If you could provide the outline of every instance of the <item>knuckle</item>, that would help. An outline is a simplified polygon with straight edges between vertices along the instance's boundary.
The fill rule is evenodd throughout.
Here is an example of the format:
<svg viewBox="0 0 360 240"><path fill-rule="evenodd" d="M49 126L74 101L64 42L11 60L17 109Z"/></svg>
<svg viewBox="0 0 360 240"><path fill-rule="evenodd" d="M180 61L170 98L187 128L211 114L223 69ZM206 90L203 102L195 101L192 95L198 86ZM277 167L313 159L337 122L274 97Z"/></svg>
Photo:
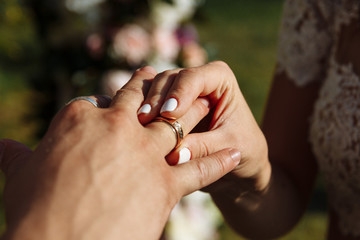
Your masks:
<svg viewBox="0 0 360 240"><path fill-rule="evenodd" d="M154 80L156 81L160 81L162 79L168 79L170 77L175 75L179 70L174 69L172 70L166 70L162 72L155 76Z"/></svg>
<svg viewBox="0 0 360 240"><path fill-rule="evenodd" d="M134 95L132 94L141 95L143 94L143 93L142 89L138 88L139 87L128 86L127 87L120 89L116 92L117 97L118 96L120 96L128 94Z"/></svg>
<svg viewBox="0 0 360 240"><path fill-rule="evenodd" d="M218 68L224 73L225 73L225 78L232 78L236 80L235 77L235 76L232 70L228 64L226 62L222 61L213 61L215 62L211 62L210 65L213 65Z"/></svg>
<svg viewBox="0 0 360 240"><path fill-rule="evenodd" d="M133 78L153 78L155 74L155 73L149 70L148 72L148 69L150 69L149 66L145 66L147 67L144 67L140 69L139 69L133 73Z"/></svg>
<svg viewBox="0 0 360 240"><path fill-rule="evenodd" d="M82 101L74 101L66 106L63 110L61 114L61 118L63 118L75 121L79 119L84 114L82 114L84 111L84 107L83 103L80 102Z"/></svg>
<svg viewBox="0 0 360 240"><path fill-rule="evenodd" d="M198 176L198 180L199 186L204 186L206 179L208 179L209 175L209 170L204 162L200 161L196 161L196 169L198 173L197 176Z"/></svg>
<svg viewBox="0 0 360 240"><path fill-rule="evenodd" d="M197 89L202 87L203 86L199 85L203 83L199 80L203 79L198 75L203 73L196 68L189 68L187 69L181 70L178 75L178 81L177 88L173 90L175 94L187 94L189 93L189 89Z"/></svg>
<svg viewBox="0 0 360 240"><path fill-rule="evenodd" d="M165 72L161 72L156 75L154 79L154 82L156 82L163 78L164 78L168 75L167 74L166 72L168 71L163 71Z"/></svg>
<svg viewBox="0 0 360 240"><path fill-rule="evenodd" d="M212 153L209 148L207 144L205 142L201 141L199 145L200 150L199 148L200 153L199 157L202 157L207 156Z"/></svg>
<svg viewBox="0 0 360 240"><path fill-rule="evenodd" d="M170 76L175 74L180 70L178 69L172 69L170 70L166 70L159 74L161 77L165 77Z"/></svg>
<svg viewBox="0 0 360 240"><path fill-rule="evenodd" d="M77 127L83 124L84 123L84 119L88 116L88 112L86 111L84 105L80 102L82 101L75 101L67 105L59 112L58 112L52 120L49 127L49 131L53 131L54 130L62 132L66 132L77 129Z"/></svg>
<svg viewBox="0 0 360 240"><path fill-rule="evenodd" d="M122 128L125 126L129 126L128 123L129 125L132 121L127 113L126 109L119 108L115 108L110 111L106 111L103 115L104 120L107 122L112 129L117 129Z"/></svg>
<svg viewBox="0 0 360 240"><path fill-rule="evenodd" d="M218 172L220 171L222 173L226 172L227 166L225 161L223 161L223 157L222 156L218 154L215 154L212 156L216 165L216 171Z"/></svg>
<svg viewBox="0 0 360 240"><path fill-rule="evenodd" d="M179 71L179 76L182 77L190 77L188 76L192 77L190 76L195 75L199 72L198 68L185 68L187 69L183 69Z"/></svg>
<svg viewBox="0 0 360 240"><path fill-rule="evenodd" d="M229 66L226 62L218 60L216 61L214 61L209 64L213 64L218 66L219 67L227 69L225 70L230 70L230 67Z"/></svg>

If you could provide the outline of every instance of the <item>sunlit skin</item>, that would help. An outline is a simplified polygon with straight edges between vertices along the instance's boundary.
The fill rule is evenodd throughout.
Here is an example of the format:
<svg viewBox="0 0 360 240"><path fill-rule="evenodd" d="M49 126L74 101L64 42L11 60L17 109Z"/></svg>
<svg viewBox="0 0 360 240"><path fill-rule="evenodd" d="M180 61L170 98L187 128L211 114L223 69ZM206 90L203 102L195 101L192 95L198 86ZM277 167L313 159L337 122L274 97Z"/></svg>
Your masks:
<svg viewBox="0 0 360 240"><path fill-rule="evenodd" d="M230 68L223 62L212 62L203 66L195 68L174 70L160 74L155 79L144 103L154 106L148 116L141 116L141 121L146 122L159 113L159 105L170 99L178 99L178 106L175 110L162 112L162 116L172 118L178 118L188 111L195 99L200 96L209 98L212 108L212 114L207 124L203 125L197 129L200 133L190 135L183 141L181 146L167 157L168 161L173 162L178 158L178 152L184 147L190 149L193 158L202 157L215 152L225 147L232 147L240 150L242 159L238 167L217 182L204 189L210 193L228 223L239 233L250 238L261 239L275 238L282 235L291 229L302 215L306 207L312 188L317 169L307 139L308 118L311 113L313 101L317 95L318 85L311 86L299 91L283 74L275 77L272 92L269 98L262 131L256 122L240 90L235 77ZM297 107L296 102L306 106L301 108Z"/></svg>
<svg viewBox="0 0 360 240"><path fill-rule="evenodd" d="M7 229L2 239L143 239L159 239L170 212L181 197L206 186L215 181L237 166L241 157L237 150L228 148L206 157L177 166L169 166L164 157L175 147L176 139L172 131L167 125L161 122L151 122L145 127L139 123L137 113L147 91L148 82L152 80L156 74L155 70L147 66L137 71L127 85L117 93L111 102L106 98L97 98L105 108L96 108L89 102L82 100L73 102L62 109L54 118L46 134L34 152L20 144L9 140L2 140L1 167L7 178L4 195L7 223ZM185 115L177 120L182 124L186 135L209 111L209 107L197 100Z"/></svg>

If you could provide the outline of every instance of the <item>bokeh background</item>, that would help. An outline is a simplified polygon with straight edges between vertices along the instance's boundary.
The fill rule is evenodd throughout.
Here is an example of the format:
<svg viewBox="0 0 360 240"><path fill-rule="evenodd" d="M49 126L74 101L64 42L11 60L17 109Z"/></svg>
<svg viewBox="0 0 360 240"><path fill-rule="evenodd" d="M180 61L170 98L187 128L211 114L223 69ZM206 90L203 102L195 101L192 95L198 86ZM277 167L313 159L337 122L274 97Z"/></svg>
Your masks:
<svg viewBox="0 0 360 240"><path fill-rule="evenodd" d="M111 95L113 90L122 85L135 69L146 64L154 65L159 71L169 68L199 65L207 61L220 59L228 63L235 73L242 91L259 123L260 123L276 60L277 39L281 18L282 0L107 0L0 0L0 138L10 138L24 143L34 149L46 129L52 117L65 102L73 97L104 92ZM307 213L297 227L282 239L324 239L326 226L326 197L324 193L321 178L319 180ZM211 223L215 229L214 235L205 239L243 239L226 226L219 213L215 213L217 221ZM5 230L5 222L3 208L1 208L1 231ZM208 207L209 211L217 211L212 207ZM167 239L177 239L168 235ZM3 187L4 178L0 180Z"/></svg>

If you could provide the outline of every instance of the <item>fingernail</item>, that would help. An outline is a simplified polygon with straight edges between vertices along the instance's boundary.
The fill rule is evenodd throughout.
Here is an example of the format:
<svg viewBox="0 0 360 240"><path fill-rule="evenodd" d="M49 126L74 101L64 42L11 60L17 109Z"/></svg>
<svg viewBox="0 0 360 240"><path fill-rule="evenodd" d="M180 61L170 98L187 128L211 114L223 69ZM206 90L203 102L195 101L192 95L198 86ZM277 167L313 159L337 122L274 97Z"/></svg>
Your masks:
<svg viewBox="0 0 360 240"><path fill-rule="evenodd" d="M162 107L160 112L162 113L163 112L170 112L174 110L175 110L178 105L178 101L174 98L171 98L167 100Z"/></svg>
<svg viewBox="0 0 360 240"><path fill-rule="evenodd" d="M209 107L210 105L210 103L208 99L206 98L199 98L203 105L206 105L204 106Z"/></svg>
<svg viewBox="0 0 360 240"><path fill-rule="evenodd" d="M191 153L189 149L185 147L186 148L181 149L179 153L179 159L178 164L182 164L187 162L190 161L191 157Z"/></svg>
<svg viewBox="0 0 360 240"><path fill-rule="evenodd" d="M231 157L234 162L239 163L241 159L241 155L240 151L239 151L235 149L231 149L229 152Z"/></svg>
<svg viewBox="0 0 360 240"><path fill-rule="evenodd" d="M138 115L143 113L145 114L150 113L151 109L151 105L149 104L144 104L138 111Z"/></svg>

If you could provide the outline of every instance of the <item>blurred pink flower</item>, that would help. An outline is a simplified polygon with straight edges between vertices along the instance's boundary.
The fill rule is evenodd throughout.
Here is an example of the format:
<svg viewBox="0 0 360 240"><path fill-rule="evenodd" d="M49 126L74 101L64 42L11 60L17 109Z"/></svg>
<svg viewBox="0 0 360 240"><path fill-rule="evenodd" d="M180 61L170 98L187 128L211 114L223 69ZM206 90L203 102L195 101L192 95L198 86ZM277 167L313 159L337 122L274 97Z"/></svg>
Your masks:
<svg viewBox="0 0 360 240"><path fill-rule="evenodd" d="M198 33L194 25L190 24L187 24L180 27L176 30L176 35L179 42L181 46L182 46L190 42L197 42L199 37L198 34Z"/></svg>
<svg viewBox="0 0 360 240"><path fill-rule="evenodd" d="M206 63L208 58L207 52L196 42L189 42L184 45L182 49L182 54L181 52L184 67L193 67L200 66Z"/></svg>
<svg viewBox="0 0 360 240"><path fill-rule="evenodd" d="M150 52L151 48L149 35L143 28L138 25L134 24L130 24L123 27L115 34L113 43L113 47L114 51L117 56L125 59L130 65L135 66L140 64L146 59Z"/></svg>
<svg viewBox="0 0 360 240"><path fill-rule="evenodd" d="M122 88L130 79L132 75L132 73L128 71L120 70L111 70L104 74L102 81L102 86L104 93L110 96L114 96L118 90Z"/></svg>
<svg viewBox="0 0 360 240"><path fill-rule="evenodd" d="M104 52L104 43L102 37L98 34L91 34L91 35L87 37L86 42L87 49L89 50L90 55L94 58L98 58L102 56Z"/></svg>
<svg viewBox="0 0 360 240"><path fill-rule="evenodd" d="M155 54L163 60L171 62L175 60L177 58L180 48L179 44L175 35L173 31L169 29L163 28L156 28L153 33L153 40L154 48L156 52Z"/></svg>

